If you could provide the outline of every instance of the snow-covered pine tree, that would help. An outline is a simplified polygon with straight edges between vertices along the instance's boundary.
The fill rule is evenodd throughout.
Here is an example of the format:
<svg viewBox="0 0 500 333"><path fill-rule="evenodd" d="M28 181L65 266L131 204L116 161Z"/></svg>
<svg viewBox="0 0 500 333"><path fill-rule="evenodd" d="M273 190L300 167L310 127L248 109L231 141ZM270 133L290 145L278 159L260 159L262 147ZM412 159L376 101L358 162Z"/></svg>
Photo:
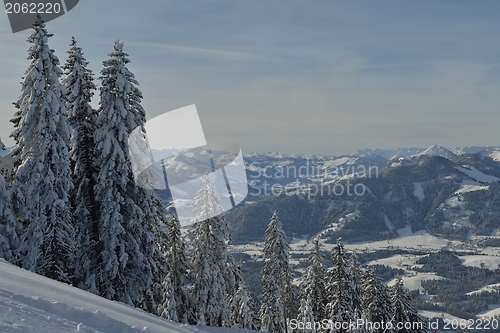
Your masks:
<svg viewBox="0 0 500 333"><path fill-rule="evenodd" d="M315 325L315 317L311 300L308 298L302 298L300 301L299 315L298 313L297 321L303 325L303 328L299 328L293 332L295 333L316 333L317 331Z"/></svg>
<svg viewBox="0 0 500 333"><path fill-rule="evenodd" d="M188 315L189 309L189 301L185 286L185 281L189 267L186 255L185 245L181 235L180 223L176 215L174 214L168 223L168 244L166 248L167 253L166 255L168 263L170 267L170 276L174 294L174 298L176 302L176 310L178 318L180 321L191 316L191 314Z"/></svg>
<svg viewBox="0 0 500 333"><path fill-rule="evenodd" d="M227 275L228 263L227 243L229 236L227 228L227 223L224 218L219 197L207 174L202 179L203 185L196 195L192 207L196 215L194 227L193 254L191 264L192 270L191 274L193 286L192 299L196 309L198 325L217 326L230 326L230 314L227 302L228 297Z"/></svg>
<svg viewBox="0 0 500 333"><path fill-rule="evenodd" d="M174 294L174 290L170 278L170 274L167 274L163 283L163 288L166 294L165 301L161 306L161 312L159 315L164 318L177 322L178 320L176 309L177 307Z"/></svg>
<svg viewBox="0 0 500 333"><path fill-rule="evenodd" d="M69 153L71 129L67 122L64 88L59 80L62 74L58 59L48 45L49 34L42 19L38 17L32 28L34 30L27 41L32 44L28 51L28 58L31 62L25 74L22 84L22 93L15 105L18 109L12 121L16 127L11 136L16 142L18 149L13 153L19 158L12 187L12 205L14 213L24 226L20 247L20 265L24 268L63 282L70 282L73 274L72 269L75 245L73 224L71 218L69 194L73 187L71 176Z"/></svg>
<svg viewBox="0 0 500 333"><path fill-rule="evenodd" d="M352 295L354 315L356 319L362 318L362 304L363 290L361 278L363 274L362 268L360 263L358 260L356 253L352 253L349 260L349 272L350 280L352 284L352 289L353 293Z"/></svg>
<svg viewBox="0 0 500 333"><path fill-rule="evenodd" d="M98 171L97 182L94 189L96 200L99 204L99 234L102 241L102 264L96 270L99 294L106 298L130 304L135 300L142 298L145 290L152 285L151 257L154 253L155 234L151 229L151 213L155 209L141 203L143 195L135 183L131 166L128 145L128 134L141 125L138 115L141 111L137 110L137 99L141 98L135 86L139 84L126 66L130 61L127 54L123 52L123 44L116 40L113 52L109 53L110 59L103 62L104 67L101 73L100 105L95 135L96 151L94 165Z"/></svg>
<svg viewBox="0 0 500 333"><path fill-rule="evenodd" d="M276 280L270 275L263 275L262 280L263 291L259 313L259 317L261 322L261 331L272 333L283 333L287 328L287 323L284 314L284 308L282 296Z"/></svg>
<svg viewBox="0 0 500 333"><path fill-rule="evenodd" d="M169 267L166 257L167 251L168 236L167 229L168 221L166 208L156 191L149 189L153 188L154 176L151 169L147 169L138 176L142 179L137 183L150 183L148 188L136 187L137 193L135 197L135 202L142 211L144 215L144 229L142 235L140 251L148 258L152 272L152 280L150 285L145 287L136 301L143 309L151 313L157 313L158 307L163 301L162 295L166 293L163 287L164 276L168 273ZM130 115L135 118L135 123L140 127L142 136L146 137L145 123L146 125L146 113L141 104L143 98L143 94L138 87L138 83L135 79L133 74L125 68L126 72L125 75L130 84L124 84L128 94L128 100ZM129 56L124 53L124 57Z"/></svg>
<svg viewBox="0 0 500 333"><path fill-rule="evenodd" d="M425 322L416 309L412 302L409 290L404 286L401 278L400 277L390 290L390 296L393 312L392 323L411 323L411 328L402 328L397 332L404 333L421 333L426 332L425 326L426 328Z"/></svg>
<svg viewBox="0 0 500 333"><path fill-rule="evenodd" d="M95 157L95 146L94 135L97 128L96 122L97 112L90 104L93 95L96 88L92 71L87 68L88 63L83 55L82 49L78 47L76 39L72 37L67 61L64 68L66 76L63 82L66 89L66 107L68 111L68 121L73 129L71 141L71 150L70 154L74 188L70 195L76 236L76 263L75 282L81 289L98 294L95 272L96 268L102 263L100 255L101 251L98 222L99 214L94 191L97 173L94 163Z"/></svg>
<svg viewBox="0 0 500 333"><path fill-rule="evenodd" d="M258 325L254 308L253 298L251 296L248 289L247 285L242 281L239 285L233 300L237 310L233 318L233 322L235 327L237 327L252 330L258 330Z"/></svg>
<svg viewBox="0 0 500 333"><path fill-rule="evenodd" d="M322 321L325 317L325 307L327 302L326 293L326 283L325 279L326 275L326 268L324 262L325 256L321 250L321 245L317 237L313 242L314 247L313 247L312 252L309 258L309 265L300 284L300 299L309 299L311 304L315 321Z"/></svg>
<svg viewBox="0 0 500 333"><path fill-rule="evenodd" d="M393 315L392 310L392 306L390 298L389 289L382 281L379 277L377 277L372 269L367 269L362 278L363 287L364 291L363 296L363 317L368 322L379 323L391 321ZM381 327L377 332L381 333L385 331L385 328Z"/></svg>
<svg viewBox="0 0 500 333"><path fill-rule="evenodd" d="M252 330L258 330L258 323L255 311L254 310L254 303L247 286L243 279L240 266L237 266L235 270L236 272L236 291L234 295L230 298L231 310L231 316L232 326Z"/></svg>
<svg viewBox="0 0 500 333"><path fill-rule="evenodd" d="M168 220L166 210L164 204L154 191L149 189L137 188L136 204L141 208L144 217L143 226L146 230L143 234L140 251L147 257L151 268L151 284L143 288L139 297L134 300L135 306L154 314L160 315L159 308L165 301L166 290L164 290L164 281L165 277L169 272L169 265L166 258L168 250L168 235L167 230Z"/></svg>
<svg viewBox="0 0 500 333"><path fill-rule="evenodd" d="M10 191L6 187L4 179L2 175L0 175L0 258L2 258L13 264L17 264L17 252L19 244L19 235L22 231L22 227L14 217L10 208Z"/></svg>
<svg viewBox="0 0 500 333"><path fill-rule="evenodd" d="M271 333L284 332L288 331L287 319L290 313L296 312L291 309L293 302L292 290L291 286L293 277L289 262L289 243L283 230L282 225L275 211L266 229L264 237L264 247L263 251L264 265L262 272L262 279L263 293L259 315L262 327Z"/></svg>
<svg viewBox="0 0 500 333"><path fill-rule="evenodd" d="M338 322L342 323L349 322L354 319L353 300L353 285L350 279L348 263L344 247L340 239L340 237L332 250L332 257L334 264L334 266L328 270L327 295L328 303L326 307L326 317L334 322ZM329 333L338 332L347 332L343 329L337 330L334 327Z"/></svg>

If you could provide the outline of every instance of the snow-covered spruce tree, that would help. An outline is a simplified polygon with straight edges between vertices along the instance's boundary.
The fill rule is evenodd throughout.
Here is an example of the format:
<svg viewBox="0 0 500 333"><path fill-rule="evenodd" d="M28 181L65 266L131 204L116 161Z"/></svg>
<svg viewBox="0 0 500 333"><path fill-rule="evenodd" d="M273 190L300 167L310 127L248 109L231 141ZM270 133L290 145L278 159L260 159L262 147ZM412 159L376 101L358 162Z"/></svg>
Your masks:
<svg viewBox="0 0 500 333"><path fill-rule="evenodd" d="M94 188L96 184L97 171L93 163L95 159L95 146L94 135L97 128L96 122L97 112L90 104L93 95L96 88L92 71L87 68L88 63L83 55L82 49L77 46L76 38L72 37L68 58L64 68L66 76L63 82L66 89L66 107L68 111L68 121L73 128L70 154L74 188L70 196L76 235L76 263L75 282L81 289L98 294L95 272L96 268L102 264L100 254L102 249L99 238L98 213L98 206L95 200Z"/></svg>
<svg viewBox="0 0 500 333"><path fill-rule="evenodd" d="M163 283L163 288L166 293L165 301L161 306L162 311L159 315L164 318L177 322L178 320L176 309L177 307L174 294L174 291L169 274L167 274Z"/></svg>
<svg viewBox="0 0 500 333"><path fill-rule="evenodd" d="M272 277L273 276L265 275L262 278L263 291L259 313L259 317L261 322L261 331L265 332L276 333L286 332L287 324L284 314L284 308L282 296L279 289L278 284Z"/></svg>
<svg viewBox="0 0 500 333"><path fill-rule="evenodd" d="M358 260L356 253L352 253L349 260L349 272L350 280L352 284L352 293L353 291L352 297L354 314L354 318L357 319L362 318L362 304L363 290L361 278L363 274L362 268L360 263Z"/></svg>
<svg viewBox="0 0 500 333"><path fill-rule="evenodd" d="M367 269L362 278L364 292L363 297L363 313L364 319L368 322L379 323L392 321L393 314L392 311L392 306L389 293L389 288L383 283L379 277L377 277L372 269ZM376 331L381 333L385 331L385 327L381 327L380 330Z"/></svg>
<svg viewBox="0 0 500 333"><path fill-rule="evenodd" d="M258 330L258 322L254 308L254 303L247 286L243 279L240 266L237 266L235 270L236 284L236 292L230 299L231 308L230 306L232 326L252 330Z"/></svg>
<svg viewBox="0 0 500 333"><path fill-rule="evenodd" d="M170 277L173 289L174 297L176 304L176 310L179 321L187 320L190 315L188 315L189 307L189 301L184 282L186 278L188 269L189 268L186 256L185 244L181 236L180 222L175 214L174 214L168 223L168 241L166 249L167 253L166 255L168 263L170 267Z"/></svg>
<svg viewBox="0 0 500 333"><path fill-rule="evenodd" d="M135 187L135 202L142 211L143 215L143 227L144 231L141 236L140 251L148 260L151 268L151 283L142 287L140 294L134 301L135 305L151 313L160 314L161 303L164 303L164 296L166 292L163 287L164 278L169 269L166 257L168 240L167 227L168 222L166 209L162 201L154 190L149 189L153 187L154 178L152 170L148 169L139 176L140 180L136 183L149 183L149 188ZM141 134L144 138L146 134L145 126L146 122L146 113L141 104L143 97L133 74L124 66L122 74L126 81L123 87L127 94L129 116L134 118L137 127L141 129ZM128 63L127 54L123 53L122 56L123 64Z"/></svg>
<svg viewBox="0 0 500 333"><path fill-rule="evenodd" d="M392 321L394 324L399 323L411 323L411 327L409 329L405 328L399 330L400 333L417 333L426 332L426 324L422 317L419 315L417 310L412 303L411 297L408 289L404 287L402 279L398 279L396 283L390 288L390 296L393 312Z"/></svg>
<svg viewBox="0 0 500 333"><path fill-rule="evenodd" d="M33 44L28 51L28 58L31 62L22 81L22 93L15 105L18 109L12 121L16 129L11 135L16 142L18 148L14 153L19 159L12 187L12 205L14 213L24 226L19 250L20 254L20 265L24 268L42 275L64 282L70 282L72 278L73 252L75 245L73 224L71 218L69 194L73 187L71 176L69 153L71 129L67 122L64 88L59 81L62 71L58 66L60 62L48 45L48 38L53 36L47 32L42 19L38 17L33 27L33 32L27 41Z"/></svg>
<svg viewBox="0 0 500 333"><path fill-rule="evenodd" d="M17 252L19 244L19 235L22 230L22 227L13 215L10 206L10 191L6 189L6 185L3 176L0 174L0 257L15 265L17 262Z"/></svg>
<svg viewBox="0 0 500 333"><path fill-rule="evenodd" d="M326 317L334 322L347 323L354 319L353 300L353 285L350 279L348 263L345 251L340 237L332 250L332 257L334 264L334 266L328 270L327 295L328 303L326 307ZM329 332L346 332L344 329L336 330L334 328Z"/></svg>
<svg viewBox="0 0 500 333"><path fill-rule="evenodd" d="M281 223L275 211L266 229L264 237L264 247L263 251L264 265L262 272L262 278L263 294L259 314L261 321L262 328L271 333L288 331L287 323L287 319L290 313L294 313L292 306L292 281L293 277L289 262L289 253L290 247Z"/></svg>
<svg viewBox="0 0 500 333"><path fill-rule="evenodd" d="M136 186L133 175L128 146L128 136L137 126L142 126L137 115L140 111L137 102L142 97L135 85L139 85L126 66L130 61L127 54L123 52L123 44L117 41L114 46L114 51L109 54L110 59L103 62L104 67L101 73L100 105L95 135L96 149L94 167L98 169L97 182L94 188L96 200L99 205L99 235L102 242L101 265L96 268L96 276L99 294L106 298L132 304L134 300L141 299L145 290L152 285L152 276L151 257L154 253L155 236L152 230L151 214L155 209L144 204L142 191Z"/></svg>
<svg viewBox="0 0 500 333"><path fill-rule="evenodd" d="M302 324L304 328L299 328L293 332L296 333L317 333L314 323L315 323L315 316L313 310L313 306L311 300L308 298L302 298L300 301L299 313L297 318L297 322Z"/></svg>
<svg viewBox="0 0 500 333"><path fill-rule="evenodd" d="M167 292L164 288L164 281L165 277L169 272L169 265L166 258L168 239L167 228L168 220L165 208L161 200L153 190L138 188L136 203L141 208L144 218L144 228L150 232L144 232L140 250L148 259L151 269L151 284L142 287L140 295L134 301L135 306L154 314L160 315L163 311L161 304L165 304L165 299Z"/></svg>
<svg viewBox="0 0 500 333"><path fill-rule="evenodd" d="M227 291L228 261L227 242L229 238L227 226L220 203L219 197L209 177L205 175L202 179L203 183L202 187L197 193L192 205L197 221L194 225L193 255L191 262L191 276L193 285L192 300L196 309L198 325L217 326L230 326L230 316Z"/></svg>
<svg viewBox="0 0 500 333"><path fill-rule="evenodd" d="M326 267L324 263L325 256L321 250L321 245L317 237L313 242L314 247L309 258L309 265L300 284L300 299L310 299L315 321L322 321L325 317L325 307L327 303L326 292L326 284L325 280L326 274Z"/></svg>

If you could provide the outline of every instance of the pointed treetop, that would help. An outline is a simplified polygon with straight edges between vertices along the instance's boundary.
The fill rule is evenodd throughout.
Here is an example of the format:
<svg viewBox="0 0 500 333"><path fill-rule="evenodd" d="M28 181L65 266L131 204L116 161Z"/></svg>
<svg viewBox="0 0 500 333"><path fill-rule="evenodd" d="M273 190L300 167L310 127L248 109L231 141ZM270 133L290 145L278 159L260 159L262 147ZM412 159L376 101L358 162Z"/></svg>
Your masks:
<svg viewBox="0 0 500 333"><path fill-rule="evenodd" d="M36 15L36 19L33 25L36 26L43 26L41 25L45 26L45 25L44 21L39 13Z"/></svg>
<svg viewBox="0 0 500 333"><path fill-rule="evenodd" d="M122 41L121 44L119 40L116 40L114 46L114 50L117 52L123 52L123 48L124 44Z"/></svg>

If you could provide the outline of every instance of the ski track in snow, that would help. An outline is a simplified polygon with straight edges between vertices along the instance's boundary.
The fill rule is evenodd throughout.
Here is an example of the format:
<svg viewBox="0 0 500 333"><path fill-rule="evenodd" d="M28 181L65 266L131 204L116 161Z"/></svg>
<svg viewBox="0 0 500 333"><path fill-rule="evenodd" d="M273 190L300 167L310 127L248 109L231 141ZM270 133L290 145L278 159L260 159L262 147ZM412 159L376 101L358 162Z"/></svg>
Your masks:
<svg viewBox="0 0 500 333"><path fill-rule="evenodd" d="M0 258L0 333L70 333L74 332L111 333L133 333L137 332L160 333L195 333L219 332L224 333L251 332L247 330L228 328L219 328L181 325L158 317L119 302L113 302L73 287L29 272L12 265Z"/></svg>

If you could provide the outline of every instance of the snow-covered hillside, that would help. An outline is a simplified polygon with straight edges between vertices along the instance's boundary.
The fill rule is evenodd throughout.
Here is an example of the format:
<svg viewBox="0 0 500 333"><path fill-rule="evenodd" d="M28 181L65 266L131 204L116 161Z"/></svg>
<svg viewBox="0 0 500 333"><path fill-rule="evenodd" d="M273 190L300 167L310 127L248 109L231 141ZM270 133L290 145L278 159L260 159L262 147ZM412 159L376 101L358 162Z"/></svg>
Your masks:
<svg viewBox="0 0 500 333"><path fill-rule="evenodd" d="M0 332L7 333L11 332L16 333L69 333L73 332L112 333L154 332L163 333L204 333L208 332L235 333L251 332L246 330L181 325L155 316L118 302L113 302L75 288L32 273L9 264L0 258Z"/></svg>

